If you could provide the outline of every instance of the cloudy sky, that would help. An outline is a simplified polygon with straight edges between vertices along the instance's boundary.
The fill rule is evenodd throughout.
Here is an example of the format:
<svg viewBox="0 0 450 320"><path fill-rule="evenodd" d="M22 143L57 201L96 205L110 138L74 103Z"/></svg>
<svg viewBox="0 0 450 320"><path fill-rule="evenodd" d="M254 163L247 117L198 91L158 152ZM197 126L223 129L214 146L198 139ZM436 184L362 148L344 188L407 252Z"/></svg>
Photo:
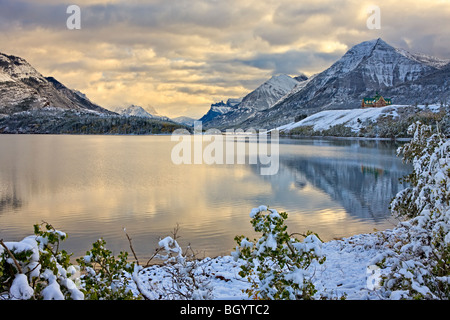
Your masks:
<svg viewBox="0 0 450 320"><path fill-rule="evenodd" d="M0 0L0 52L21 56L45 76L53 76L70 88L82 91L94 102L107 108L136 104L145 108L152 105L160 114L172 117L184 115L198 118L207 112L211 103L243 96L273 75L284 73L294 76L303 73L309 76L327 68L355 44L380 37L391 45L444 58L450 56L450 0L238 0L75 0L68 2L57 0ZM77 5L81 10L80 30L69 30L66 23L72 15L66 11L69 5ZM367 28L367 20L373 18L373 11L367 11L373 5L380 9L380 29Z"/></svg>

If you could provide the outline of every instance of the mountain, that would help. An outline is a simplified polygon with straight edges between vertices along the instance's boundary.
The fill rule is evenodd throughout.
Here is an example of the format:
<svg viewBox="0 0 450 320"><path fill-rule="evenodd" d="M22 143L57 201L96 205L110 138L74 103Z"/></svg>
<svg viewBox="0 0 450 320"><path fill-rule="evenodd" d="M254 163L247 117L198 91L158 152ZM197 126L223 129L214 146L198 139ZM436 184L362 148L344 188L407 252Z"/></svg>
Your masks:
<svg viewBox="0 0 450 320"><path fill-rule="evenodd" d="M228 113L234 110L238 107L242 100L243 99L228 99L226 103L222 101L212 104L210 108L206 114L199 119L203 124L206 124L210 122L220 116Z"/></svg>
<svg viewBox="0 0 450 320"><path fill-rule="evenodd" d="M132 116L149 118L153 118L153 115L146 111L146 110L139 106L133 105L131 105L127 107L119 107L113 110L120 115L122 115L128 117Z"/></svg>
<svg viewBox="0 0 450 320"><path fill-rule="evenodd" d="M226 112L222 112L222 114L216 114L211 120L206 116L200 120L204 121L203 126L213 128L220 128L232 126L238 124L247 119L259 111L268 109L281 98L288 93L295 87L300 84L299 80L304 81L306 77L304 75L300 76L296 79L284 74L274 76L265 82L257 88L245 96L239 104L229 108Z"/></svg>
<svg viewBox="0 0 450 320"><path fill-rule="evenodd" d="M264 110L270 107L275 103L282 97L287 93L291 91L299 82L298 80L294 79L287 75L282 74L277 76L274 76L256 89L244 97L239 107L244 108L255 110Z"/></svg>
<svg viewBox="0 0 450 320"><path fill-rule="evenodd" d="M66 110L82 111L99 114L114 114L114 113L93 103L84 95L78 91L72 90L68 88L52 77L45 77L33 68L27 61L22 58L6 54L0 53L0 114L9 115L18 112L51 108Z"/></svg>
<svg viewBox="0 0 450 320"><path fill-rule="evenodd" d="M142 115L133 117L120 115L115 112L105 109L93 103L81 92L70 89L52 77L45 77L37 71L23 58L0 53L0 133L11 134L147 134L170 133L179 128L190 129L183 125L172 122L167 117L152 115L141 108L136 106L126 108L130 115ZM155 113L154 109L150 109Z"/></svg>
<svg viewBox="0 0 450 320"><path fill-rule="evenodd" d="M127 117L138 117L151 119L165 121L171 121L168 117L159 115L157 111L152 107L150 106L145 109L143 107L135 105L131 105L127 107L119 107L114 109L115 112L122 116Z"/></svg>
<svg viewBox="0 0 450 320"><path fill-rule="evenodd" d="M151 119L163 121L168 121L173 122L187 126L191 128L194 124L195 119L189 117L183 116L178 117L171 119L165 116L159 115L157 111L153 107L149 106L145 109L143 107L135 105L131 105L127 107L119 107L114 109L115 112L122 116L127 117L138 117Z"/></svg>
<svg viewBox="0 0 450 320"><path fill-rule="evenodd" d="M417 80L405 82L404 84L386 90L386 96L388 96L395 100L401 101L406 104L420 104L424 102L431 104L439 104L444 103L446 104L450 102L450 93L448 89L450 86L450 63L438 69Z"/></svg>
<svg viewBox="0 0 450 320"><path fill-rule="evenodd" d="M258 111L239 124L243 128L272 128L292 122L297 115L304 114L309 115L324 110L349 109L360 108L362 99L368 96L373 96L377 92L386 97L391 98L395 104L405 104L423 97L431 97L445 88L444 83L439 83L442 73L447 74L449 60L435 58L426 55L410 53L402 49L394 48L379 38L371 41L366 41L354 46L340 59L327 69L302 82L268 109ZM435 87L433 91L423 95L431 86L431 81ZM425 87L420 81L428 81L430 85ZM419 100L413 102L426 103ZM417 93L413 88L420 89Z"/></svg>
<svg viewBox="0 0 450 320"><path fill-rule="evenodd" d="M192 127L194 126L194 122L197 121L196 119L185 116L179 116L181 117L172 118L172 122L173 121L177 123L182 124L187 126Z"/></svg>

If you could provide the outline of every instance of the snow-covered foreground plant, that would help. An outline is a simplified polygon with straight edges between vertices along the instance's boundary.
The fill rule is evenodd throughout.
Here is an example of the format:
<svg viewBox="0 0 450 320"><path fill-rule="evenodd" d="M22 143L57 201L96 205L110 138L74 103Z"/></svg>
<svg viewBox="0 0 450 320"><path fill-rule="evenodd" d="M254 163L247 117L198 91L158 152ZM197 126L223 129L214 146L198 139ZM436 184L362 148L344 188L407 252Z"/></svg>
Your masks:
<svg viewBox="0 0 450 320"><path fill-rule="evenodd" d="M83 273L81 277L82 289L85 293L86 299L93 300L132 300L141 298L139 295L135 296L129 286L130 281L129 276L133 271L135 266L134 262L128 262L128 252L121 252L116 259L112 254L112 252L105 247L106 243L104 239L99 239L93 244L93 248L87 252L85 256L77 260Z"/></svg>
<svg viewBox="0 0 450 320"><path fill-rule="evenodd" d="M248 296L257 299L312 299L316 291L312 280L312 276L307 269L314 263L322 264L325 260L321 252L322 242L315 234L308 234L303 242L287 233L287 227L284 223L288 213L279 213L273 209L268 209L265 205L258 208L254 208L250 214L254 231L263 233L261 238L252 242L242 235L235 238L238 245L232 254L235 260L242 258L245 262L241 268L240 276L249 280L252 286L247 290Z"/></svg>
<svg viewBox="0 0 450 320"><path fill-rule="evenodd" d="M203 268L190 247L184 253L176 240L177 236L167 237L161 240L155 254L152 258L160 258L165 264L156 266L163 275L164 281L151 282L143 283L143 274L150 271L151 266L140 266L139 261L133 262L129 261L127 252L121 252L116 258L106 247L106 240L100 239L94 242L91 250L87 251L86 255L76 260L79 265L71 265L70 260L71 255L60 249L60 242L67 238L66 234L55 229L45 222L43 225L35 225L35 236L29 236L18 242L4 242L0 239L0 300L64 300L68 299L79 300L129 300L152 299L211 299L211 288L209 284L210 275Z"/></svg>
<svg viewBox="0 0 450 320"><path fill-rule="evenodd" d="M399 225L395 236L384 240L391 243L392 250L385 254L376 258L375 263L384 268L389 268L390 272L383 278L383 290L385 295L391 298L410 299L450 299L450 157L450 140L430 126L417 123L408 128L413 135L413 139L398 150L399 154L403 154L404 161L412 163L414 171L403 180L410 185L396 195L391 204L391 210L394 215L404 219Z"/></svg>
<svg viewBox="0 0 450 320"><path fill-rule="evenodd" d="M84 295L75 283L78 281L78 268L70 263L70 255L63 250L59 249L60 242L66 239L67 235L60 231L54 229L51 225L45 223L42 225L34 225L35 235L27 237L18 242L4 242L0 239L0 299L21 300L36 299L57 300L70 299L79 300L84 299Z"/></svg>
<svg viewBox="0 0 450 320"><path fill-rule="evenodd" d="M184 251L177 241L178 226L174 230L173 234L164 238L159 241L159 247L152 258L158 258L165 262L162 266L154 266L158 269L157 273L164 275L156 281L149 280L149 285L143 284L138 274L142 272L152 274L151 267L147 266L147 268L136 266L133 275L138 289L145 298L151 300L203 300L212 299L212 289L210 283L210 275L203 266L203 262L197 259L195 253L189 245Z"/></svg>

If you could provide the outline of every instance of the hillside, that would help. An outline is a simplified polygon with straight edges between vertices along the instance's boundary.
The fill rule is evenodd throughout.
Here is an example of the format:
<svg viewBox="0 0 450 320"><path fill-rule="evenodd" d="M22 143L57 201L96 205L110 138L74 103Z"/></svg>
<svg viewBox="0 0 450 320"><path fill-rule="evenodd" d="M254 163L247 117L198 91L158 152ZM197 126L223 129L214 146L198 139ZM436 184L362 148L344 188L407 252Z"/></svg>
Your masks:
<svg viewBox="0 0 450 320"><path fill-rule="evenodd" d="M359 137L382 138L398 138L407 137L407 129L409 125L418 120L435 125L439 121L441 125L441 128L444 132L448 130L448 108L441 107L440 105L431 105L427 106L423 105L416 106L404 105L391 105L386 107L376 108L372 108L337 110L327 110L316 113L299 121L290 123L276 128L283 134L294 136L336 136Z"/></svg>

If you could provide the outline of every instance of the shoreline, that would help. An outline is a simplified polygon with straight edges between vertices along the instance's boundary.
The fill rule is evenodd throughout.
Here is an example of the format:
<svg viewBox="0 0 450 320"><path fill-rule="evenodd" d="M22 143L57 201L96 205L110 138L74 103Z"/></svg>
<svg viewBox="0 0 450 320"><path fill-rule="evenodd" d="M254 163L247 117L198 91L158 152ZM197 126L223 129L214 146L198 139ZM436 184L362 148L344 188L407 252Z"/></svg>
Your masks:
<svg viewBox="0 0 450 320"><path fill-rule="evenodd" d="M394 228L381 231L354 235L350 237L322 242L322 252L326 258L325 263L314 267L312 280L317 290L316 298L325 297L329 299L338 300L342 298L346 300L382 300L377 282L380 278L374 278L371 267L375 266L370 262L389 248L388 240L381 242L381 234L387 239L396 235L399 231ZM245 291L252 285L246 280L238 275L242 261L235 261L231 255L212 257L196 260L201 266L202 270L210 275L209 281L212 287L212 301L223 300L251 300ZM151 294L152 283L165 284L170 283L171 275L160 265L152 265L141 270L138 275L140 285L146 284L144 288L140 287L141 291ZM371 281L375 280L375 286Z"/></svg>
<svg viewBox="0 0 450 320"><path fill-rule="evenodd" d="M297 139L308 139L321 140L319 139L328 140L359 140L380 141L389 141L396 142L398 141L403 142L407 142L411 140L413 138L393 138L371 137L359 137L331 136L306 136L296 135L292 135L290 136L280 136L280 138Z"/></svg>

